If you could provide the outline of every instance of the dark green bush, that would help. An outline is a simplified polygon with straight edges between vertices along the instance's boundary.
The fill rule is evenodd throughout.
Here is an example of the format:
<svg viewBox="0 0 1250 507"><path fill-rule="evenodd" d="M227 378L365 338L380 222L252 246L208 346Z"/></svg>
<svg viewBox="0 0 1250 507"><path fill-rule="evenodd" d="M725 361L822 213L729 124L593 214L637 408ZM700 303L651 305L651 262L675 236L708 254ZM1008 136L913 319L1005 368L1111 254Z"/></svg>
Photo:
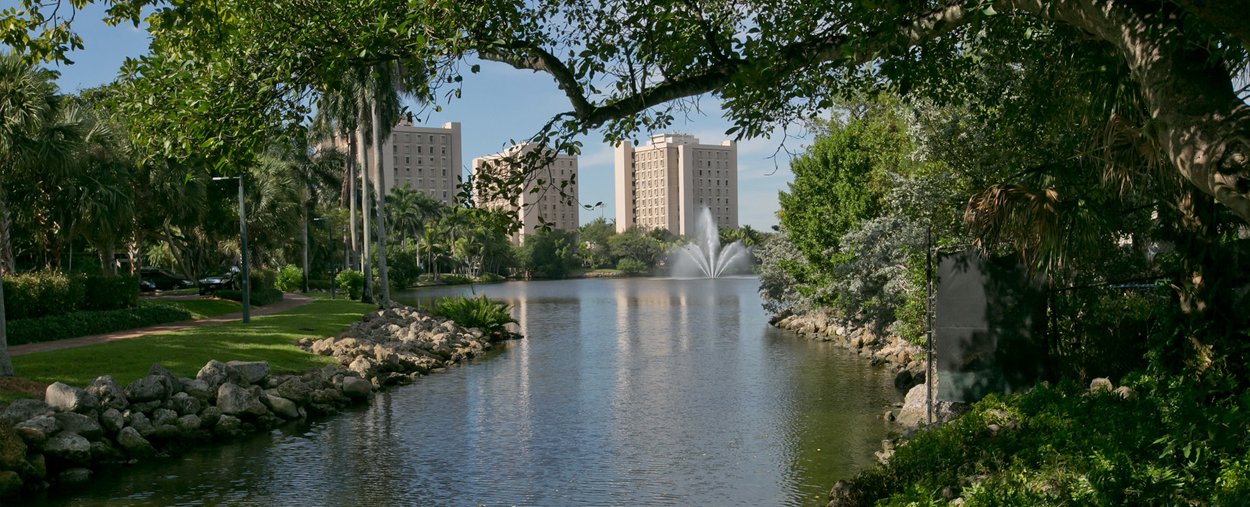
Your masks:
<svg viewBox="0 0 1250 507"><path fill-rule="evenodd" d="M487 333L492 333L504 330L506 324L516 322L510 313L511 306L505 303L489 300L484 294L474 298L467 298L463 296L441 298L432 313L451 319L462 327L476 327Z"/></svg>
<svg viewBox="0 0 1250 507"><path fill-rule="evenodd" d="M388 277L393 290L402 290L415 285L422 271L418 263L419 251L415 245L410 246L406 249L394 245L387 248Z"/></svg>
<svg viewBox="0 0 1250 507"><path fill-rule="evenodd" d="M303 270L293 265L289 264L282 267L276 276L274 288L286 292L290 292L302 290L303 286Z"/></svg>
<svg viewBox="0 0 1250 507"><path fill-rule="evenodd" d="M470 278L451 274L441 275L441 281L448 285L453 285L470 284L474 281Z"/></svg>
<svg viewBox="0 0 1250 507"><path fill-rule="evenodd" d="M86 311L112 310L138 307L138 276L112 276L73 274L51 271L25 273L4 279L6 317L9 321Z"/></svg>
<svg viewBox="0 0 1250 507"><path fill-rule="evenodd" d="M332 281L327 279L323 280L313 279L309 279L309 286L310 290L322 290L329 291L333 283Z"/></svg>
<svg viewBox="0 0 1250 507"><path fill-rule="evenodd" d="M139 306L139 276L114 276L90 275L85 278L86 298L81 308L82 310L95 311L135 308Z"/></svg>
<svg viewBox="0 0 1250 507"><path fill-rule="evenodd" d="M1139 376L1133 381L1123 381L1141 393L1127 400L1114 393L1089 394L1084 387L1067 381L1052 389L1042 386L1030 393L988 397L974 405L969 413L935 430L922 432L895 451L888 464L871 467L850 481L856 498L838 505L893 507L930 505L927 500L945 489L956 493L969 507L994 506L1073 505L1105 506L1242 505L1250 493L1250 457L1243 440L1250 422L1243 408L1250 407L1250 395L1234 394L1214 403L1205 388L1198 392L1178 383L1156 384L1154 380ZM945 499L933 505L947 505Z"/></svg>
<svg viewBox="0 0 1250 507"><path fill-rule="evenodd" d="M249 270L249 282L251 291L258 291L264 289L274 289L277 281L277 274L274 270L262 268L253 268Z"/></svg>
<svg viewBox="0 0 1250 507"><path fill-rule="evenodd" d="M638 274L647 271L647 265L643 262L628 258L621 258L618 262L617 269L628 275Z"/></svg>
<svg viewBox="0 0 1250 507"><path fill-rule="evenodd" d="M71 276L58 272L43 271L26 273L4 279L4 288L7 320L13 320L63 314L76 311L81 305L86 293L84 278L80 276Z"/></svg>
<svg viewBox="0 0 1250 507"><path fill-rule="evenodd" d="M254 290L250 291L249 304L252 306L265 306L283 300L283 292L274 288ZM214 292L214 297L235 301L242 302L242 291L238 290L219 290Z"/></svg>
<svg viewBox="0 0 1250 507"><path fill-rule="evenodd" d="M185 309L174 305L155 303L142 303L139 307L134 308L98 311L85 311L61 315L48 316L11 321L7 323L7 341L11 345L42 342L121 331L154 325L192 319L191 313Z"/></svg>
<svg viewBox="0 0 1250 507"><path fill-rule="evenodd" d="M491 273L486 273L479 277L479 281L482 283L496 283L501 282L505 280L505 278L497 274Z"/></svg>
<svg viewBox="0 0 1250 507"><path fill-rule="evenodd" d="M350 299L359 299L363 290L364 280L363 274L358 271L352 270L345 270L337 274L335 281L340 291L349 295Z"/></svg>

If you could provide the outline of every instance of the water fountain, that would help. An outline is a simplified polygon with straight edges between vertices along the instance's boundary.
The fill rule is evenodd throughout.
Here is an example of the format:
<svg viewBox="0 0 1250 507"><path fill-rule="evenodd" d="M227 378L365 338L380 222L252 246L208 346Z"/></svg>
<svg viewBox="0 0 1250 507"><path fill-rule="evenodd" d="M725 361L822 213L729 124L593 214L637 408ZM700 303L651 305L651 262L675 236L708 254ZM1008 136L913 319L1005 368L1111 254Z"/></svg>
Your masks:
<svg viewBox="0 0 1250 507"><path fill-rule="evenodd" d="M749 249L738 240L722 247L719 237L719 230L714 221L709 208L705 206L700 209L695 228L695 242L678 247L673 256L674 260L672 274L678 277L695 277L716 278L724 274L731 273L733 269L747 266L750 258Z"/></svg>

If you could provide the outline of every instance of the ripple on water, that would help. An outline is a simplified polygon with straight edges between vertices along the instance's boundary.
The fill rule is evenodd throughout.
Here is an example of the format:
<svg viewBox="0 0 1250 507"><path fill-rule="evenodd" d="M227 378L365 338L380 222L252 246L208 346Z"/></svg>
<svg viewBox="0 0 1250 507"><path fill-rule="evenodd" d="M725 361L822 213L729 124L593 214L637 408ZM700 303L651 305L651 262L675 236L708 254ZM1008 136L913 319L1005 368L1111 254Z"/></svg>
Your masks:
<svg viewBox="0 0 1250 507"><path fill-rule="evenodd" d="M103 471L82 489L37 499L45 505L234 505L268 507L306 505L377 506L815 505L833 482L870 463L885 431L876 415L899 397L888 378L853 355L827 344L807 341L768 326L751 278L711 280L578 280L477 286L474 290L509 301L528 338L508 345L505 352L379 395L372 406L310 424L297 425L218 447L193 451L183 458ZM410 303L471 290L462 286L404 293Z"/></svg>

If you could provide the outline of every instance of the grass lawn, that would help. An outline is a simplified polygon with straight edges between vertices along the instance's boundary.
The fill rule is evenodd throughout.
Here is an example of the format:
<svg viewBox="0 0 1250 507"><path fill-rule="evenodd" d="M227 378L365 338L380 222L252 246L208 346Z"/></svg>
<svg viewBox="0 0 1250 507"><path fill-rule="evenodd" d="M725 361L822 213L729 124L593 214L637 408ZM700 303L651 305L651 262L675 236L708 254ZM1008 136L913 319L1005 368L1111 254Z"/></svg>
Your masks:
<svg viewBox="0 0 1250 507"><path fill-rule="evenodd" d="M211 359L222 361L239 360L267 360L274 372L297 372L334 362L332 358L308 354L293 345L301 337L328 337L339 333L366 312L374 310L376 306L343 299L329 300L327 295L318 294L314 303L277 314L253 318L251 323L231 322L90 346L12 357L17 376L45 383L60 381L83 388L100 375L110 374L123 386L134 380L145 376L152 363L159 363L179 376L193 378L201 367ZM300 328L312 328L316 331L301 331Z"/></svg>
<svg viewBox="0 0 1250 507"><path fill-rule="evenodd" d="M192 315L194 319L204 319L230 313L236 313L241 311L241 303L233 301L217 299L202 299L198 300L157 300L163 303L176 305L187 309Z"/></svg>

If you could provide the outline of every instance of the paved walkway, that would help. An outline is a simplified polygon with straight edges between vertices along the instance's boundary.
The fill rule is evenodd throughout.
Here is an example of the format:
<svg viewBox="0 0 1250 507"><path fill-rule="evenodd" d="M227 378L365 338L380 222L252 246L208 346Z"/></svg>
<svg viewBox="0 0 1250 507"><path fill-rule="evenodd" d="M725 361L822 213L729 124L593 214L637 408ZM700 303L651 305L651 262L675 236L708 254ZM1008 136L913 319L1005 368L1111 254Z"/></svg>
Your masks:
<svg viewBox="0 0 1250 507"><path fill-rule="evenodd" d="M9 355L14 356L79 347L156 334L165 333L209 325L241 320L243 313L237 312L199 320L189 320L103 334L45 342L12 346L8 347ZM251 310L251 318L278 313L314 302L312 298L301 294L286 293L283 301Z"/></svg>

